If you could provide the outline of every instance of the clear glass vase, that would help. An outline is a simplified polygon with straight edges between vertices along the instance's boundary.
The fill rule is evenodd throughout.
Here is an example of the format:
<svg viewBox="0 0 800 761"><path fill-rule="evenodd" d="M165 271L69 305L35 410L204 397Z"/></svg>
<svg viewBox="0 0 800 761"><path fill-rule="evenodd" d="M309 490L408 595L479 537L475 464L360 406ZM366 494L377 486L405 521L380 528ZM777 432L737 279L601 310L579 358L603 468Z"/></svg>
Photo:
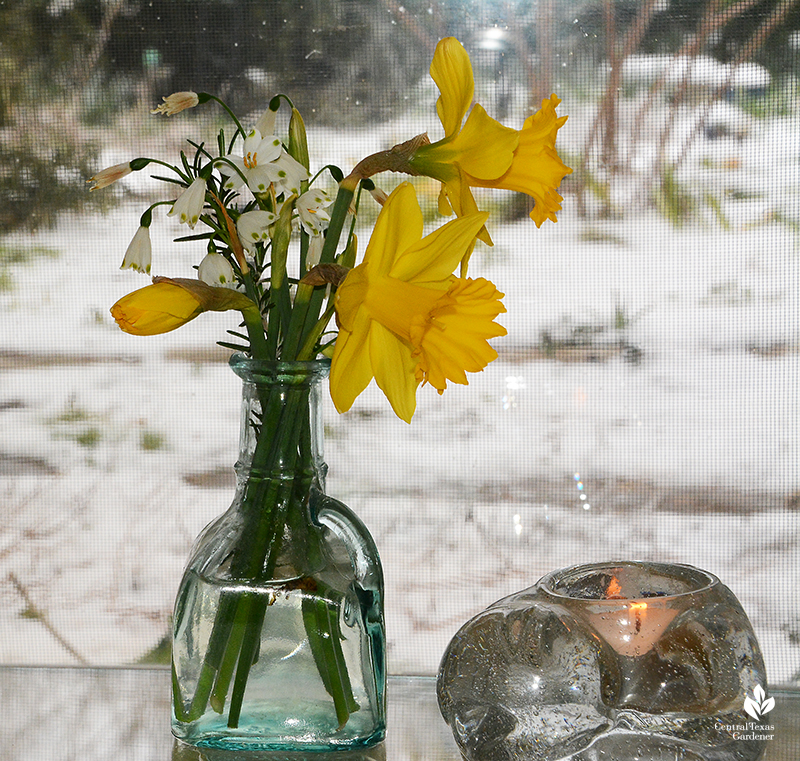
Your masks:
<svg viewBox="0 0 800 761"><path fill-rule="evenodd" d="M187 744L236 750L296 750L313 751L365 747L382 741L385 733L385 642L382 568L373 540L360 520L343 504L325 495L319 388L329 369L326 361L284 363L255 361L236 354L231 360L231 367L244 383L236 495L230 508L201 533L192 552L176 599L173 634L173 734Z"/></svg>
<svg viewBox="0 0 800 761"><path fill-rule="evenodd" d="M437 686L440 707L466 760L478 761L756 761L763 752L769 732L769 702L753 702L762 695L767 680L761 653L749 621L735 595L711 574L689 566L635 561L576 566L547 575L535 586L498 601L462 627L444 653Z"/></svg>

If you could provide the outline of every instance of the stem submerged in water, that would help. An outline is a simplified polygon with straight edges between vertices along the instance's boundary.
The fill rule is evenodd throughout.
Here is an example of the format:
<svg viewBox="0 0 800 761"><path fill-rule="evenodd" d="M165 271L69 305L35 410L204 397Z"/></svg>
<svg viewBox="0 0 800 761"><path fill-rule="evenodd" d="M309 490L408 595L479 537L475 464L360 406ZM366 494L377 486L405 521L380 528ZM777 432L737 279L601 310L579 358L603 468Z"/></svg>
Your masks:
<svg viewBox="0 0 800 761"><path fill-rule="evenodd" d="M257 404L248 423L252 427L254 444L245 479L240 484L239 508L244 524L228 561L230 579L247 587L222 592L197 685L188 710L176 690L176 718L189 723L202 717L209 705L216 712L224 715L227 702L227 726L236 729L242 717L250 672L258 658L264 626L268 624L272 596L255 591L257 587L275 587L278 594L301 594L303 623L322 684L330 696L340 729L359 707L354 697L342 648L339 624L341 594L310 575L323 563L320 528L309 513L309 500L313 489L322 489L321 476L317 469L313 439L309 381L307 374L293 383L256 384L252 393Z"/></svg>

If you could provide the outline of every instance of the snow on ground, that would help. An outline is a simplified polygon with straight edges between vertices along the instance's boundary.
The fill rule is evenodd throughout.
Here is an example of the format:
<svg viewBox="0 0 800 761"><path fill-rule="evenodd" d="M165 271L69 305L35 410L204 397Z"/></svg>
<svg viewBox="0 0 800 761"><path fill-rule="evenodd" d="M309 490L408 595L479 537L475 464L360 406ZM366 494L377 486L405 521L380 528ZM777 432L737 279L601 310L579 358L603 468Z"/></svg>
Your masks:
<svg viewBox="0 0 800 761"><path fill-rule="evenodd" d="M418 413L411 427L396 419L373 387L342 417L326 406L328 490L356 510L374 534L386 567L390 670L395 673L432 673L448 639L472 614L559 566L612 558L644 558L691 563L717 574L740 598L757 628L773 683L785 683L800 673L800 601L794 591L800 581L797 466L798 270L796 235L763 201L726 204L730 227L694 224L676 230L655 215L581 224L568 202L560 222L538 230L527 220L495 228L493 253L476 253L469 274L491 278L506 295L508 338L496 342L502 356L466 388L453 387L442 397L422 388ZM107 307L147 279L117 268L143 208L125 205L106 217L65 217L57 229L3 241L2 245L50 247L59 254L12 268L12 289L0 294L0 421L0 663L133 662L160 641L167 629L174 592L194 535L230 501L238 430L239 382L222 361L206 361L231 321L228 315L204 316L174 334L149 338L128 337L113 326ZM154 224L154 273L192 277L193 246L170 244L177 227L158 215ZM592 335L592 343L554 355L542 355L544 336L557 340ZM756 183L769 166L756 165L747 180ZM743 152L768 158L763 141Z"/></svg>

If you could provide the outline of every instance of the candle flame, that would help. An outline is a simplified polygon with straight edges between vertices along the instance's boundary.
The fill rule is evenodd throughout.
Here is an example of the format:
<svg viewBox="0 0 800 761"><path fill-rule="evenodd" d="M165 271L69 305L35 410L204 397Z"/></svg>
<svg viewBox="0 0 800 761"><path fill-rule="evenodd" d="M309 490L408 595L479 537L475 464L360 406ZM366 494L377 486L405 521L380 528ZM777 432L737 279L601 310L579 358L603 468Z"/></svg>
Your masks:
<svg viewBox="0 0 800 761"><path fill-rule="evenodd" d="M621 596L621 586L619 580L613 575L607 587L606 594L606 599L619 599Z"/></svg>

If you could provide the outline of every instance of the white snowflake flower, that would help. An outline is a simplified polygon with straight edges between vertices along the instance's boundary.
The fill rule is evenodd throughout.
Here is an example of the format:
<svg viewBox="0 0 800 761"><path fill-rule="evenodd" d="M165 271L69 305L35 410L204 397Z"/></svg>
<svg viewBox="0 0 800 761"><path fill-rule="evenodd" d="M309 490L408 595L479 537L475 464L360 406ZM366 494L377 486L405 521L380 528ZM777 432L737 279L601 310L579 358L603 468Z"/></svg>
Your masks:
<svg viewBox="0 0 800 761"><path fill-rule="evenodd" d="M208 253L201 262L198 269L198 278L202 281L209 285L216 286L235 287L235 278L233 269L231 265L222 255L215 253Z"/></svg>
<svg viewBox="0 0 800 761"><path fill-rule="evenodd" d="M149 227L140 226L133 237L127 249L122 263L119 269L124 269L129 268L142 273L149 274L151 269L152 249Z"/></svg>
<svg viewBox="0 0 800 761"><path fill-rule="evenodd" d="M238 233L242 244L248 251L253 252L255 249L255 244L261 241L265 241L269 239L269 227L277 220L277 215L266 211L257 210L244 213L238 219L236 224Z"/></svg>
<svg viewBox="0 0 800 761"><path fill-rule="evenodd" d="M199 176L192 183L176 200L173 205L167 216L178 216L179 222L187 224L193 230L202 212L205 203L206 181Z"/></svg>
<svg viewBox="0 0 800 761"><path fill-rule="evenodd" d="M330 221L330 216L326 209L332 203L332 199L325 191L313 188L298 197L295 204L301 223L308 234L313 236L320 235L326 230Z"/></svg>

